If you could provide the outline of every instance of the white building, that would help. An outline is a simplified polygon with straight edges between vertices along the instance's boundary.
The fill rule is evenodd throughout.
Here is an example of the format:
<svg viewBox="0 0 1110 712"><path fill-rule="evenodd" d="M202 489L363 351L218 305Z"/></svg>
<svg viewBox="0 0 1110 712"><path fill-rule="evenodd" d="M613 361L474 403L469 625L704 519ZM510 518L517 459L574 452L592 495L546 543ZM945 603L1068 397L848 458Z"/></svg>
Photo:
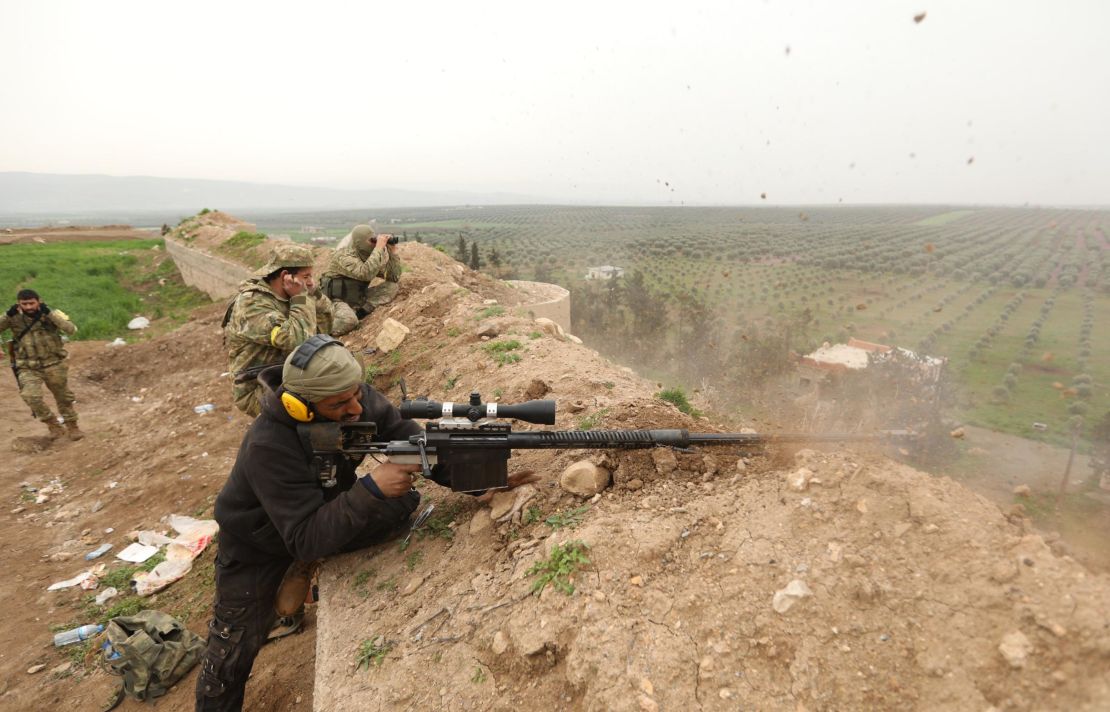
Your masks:
<svg viewBox="0 0 1110 712"><path fill-rule="evenodd" d="M585 279L610 279L623 276L624 272L624 268L617 267L609 265L590 267Z"/></svg>

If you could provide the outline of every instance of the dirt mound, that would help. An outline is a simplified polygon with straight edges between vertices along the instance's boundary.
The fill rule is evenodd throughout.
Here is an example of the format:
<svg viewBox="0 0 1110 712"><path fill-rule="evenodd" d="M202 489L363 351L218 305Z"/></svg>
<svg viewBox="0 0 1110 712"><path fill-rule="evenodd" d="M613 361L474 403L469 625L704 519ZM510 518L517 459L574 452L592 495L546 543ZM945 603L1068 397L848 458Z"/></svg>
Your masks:
<svg viewBox="0 0 1110 712"><path fill-rule="evenodd" d="M487 503L427 485L424 494L438 503L438 516L406 549L397 541L326 562L314 660L311 632L265 647L248 688L247 709L454 709L860 709L1105 709L1110 703L1110 582L1055 551L1020 518L1007 519L996 507L950 480L933 478L872 454L853 452L745 455L723 449L701 452L529 451L513 455L512 470L535 469L541 481ZM121 548L126 530L155 527L170 512L207 517L249 421L232 408L218 321L223 309L215 304L172 333L122 348L87 342L72 344L74 385L88 438L36 452L11 452L5 473L10 513L1 521L2 596L14 602L0 627L0 700L5 707L28 709L64 701L78 709L97 709L113 685L105 674L73 664L50 646L50 626L88 623L87 593L73 588L47 594L46 586L86 568L81 555L105 539ZM677 427L714 431L711 420L691 418L653 397L654 386L529 316L516 290L469 270L427 246L402 244L406 269L397 301L369 317L346 341L358 351L372 346L389 318L410 329L398 348L364 357L373 383L395 401L403 377L411 393L462 401L472 389L503 403L544 396L559 401L559 429ZM211 601L211 550L189 576L147 602L179 615L203 635ZM564 492L557 481L565 466L588 458L612 474L613 486L589 500ZM571 596L552 584L533 596L534 569L575 539L589 545L580 571L563 559ZM158 704L165 709L191 709L192 675ZM41 436L35 422L9 417L1 430L9 439ZM2 379L0 397L9 412L25 412L10 379ZM57 478L64 488L38 504L21 483L41 488ZM240 227L210 212L211 230ZM213 402L215 412L198 416L193 406Z"/></svg>

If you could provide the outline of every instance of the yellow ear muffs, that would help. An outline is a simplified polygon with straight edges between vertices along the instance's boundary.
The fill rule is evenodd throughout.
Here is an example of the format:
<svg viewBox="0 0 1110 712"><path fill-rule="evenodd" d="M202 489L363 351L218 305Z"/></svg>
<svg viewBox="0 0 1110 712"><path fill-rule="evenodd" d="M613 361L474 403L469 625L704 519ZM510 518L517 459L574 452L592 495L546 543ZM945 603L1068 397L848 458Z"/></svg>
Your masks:
<svg viewBox="0 0 1110 712"><path fill-rule="evenodd" d="M315 413L311 411L310 405L304 400L298 396L285 390L281 396L281 402L289 416L299 422L311 422L314 418Z"/></svg>

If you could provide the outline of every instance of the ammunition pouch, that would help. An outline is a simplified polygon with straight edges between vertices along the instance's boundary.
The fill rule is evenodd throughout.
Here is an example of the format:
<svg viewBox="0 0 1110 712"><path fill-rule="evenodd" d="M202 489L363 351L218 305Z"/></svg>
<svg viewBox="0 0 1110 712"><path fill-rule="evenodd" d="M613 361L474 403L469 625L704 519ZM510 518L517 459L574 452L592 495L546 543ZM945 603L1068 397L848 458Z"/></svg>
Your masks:
<svg viewBox="0 0 1110 712"><path fill-rule="evenodd" d="M354 308L362 307L367 299L369 284L364 282L340 275L326 275L321 282L321 288L324 294L331 299L343 302Z"/></svg>

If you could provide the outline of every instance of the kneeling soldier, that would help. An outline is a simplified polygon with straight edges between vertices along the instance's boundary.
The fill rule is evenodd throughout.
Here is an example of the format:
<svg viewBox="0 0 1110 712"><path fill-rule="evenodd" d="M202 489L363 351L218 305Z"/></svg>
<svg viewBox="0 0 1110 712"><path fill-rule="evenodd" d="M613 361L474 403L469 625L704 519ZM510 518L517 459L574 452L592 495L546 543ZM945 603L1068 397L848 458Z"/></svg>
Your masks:
<svg viewBox="0 0 1110 712"><path fill-rule="evenodd" d="M421 466L384 463L360 479L354 473L364 456L339 456L334 481L323 482L310 466L312 455L297 428L308 421L373 422L382 440L407 439L423 430L414 421L402 419L398 410L376 391L363 383L363 368L343 345L327 336L315 336L298 347L283 364L261 372L261 412L244 437L236 462L214 505L220 531L216 564L216 597L205 657L196 688L196 710L241 710L245 685L258 652L282 615L293 613L302 604L309 589L313 562L325 556L366 547L381 540L407 521L420 499L411 482ZM450 484L450 468L439 464L431 472L440 484Z"/></svg>

